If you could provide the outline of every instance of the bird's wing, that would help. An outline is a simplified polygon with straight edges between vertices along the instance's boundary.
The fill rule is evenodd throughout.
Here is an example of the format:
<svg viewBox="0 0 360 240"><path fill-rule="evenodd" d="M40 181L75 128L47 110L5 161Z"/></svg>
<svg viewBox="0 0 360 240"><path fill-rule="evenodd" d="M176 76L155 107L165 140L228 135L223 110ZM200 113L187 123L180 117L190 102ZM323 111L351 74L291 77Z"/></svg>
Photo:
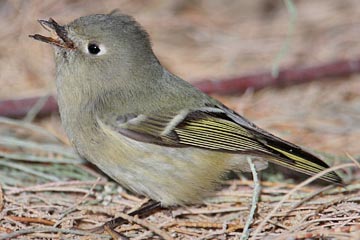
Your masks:
<svg viewBox="0 0 360 240"><path fill-rule="evenodd" d="M194 110L183 110L179 112L155 113L146 115L140 114L139 115L131 114L120 116L113 116L105 118L99 118L98 121L115 131L130 138L140 141L150 143L172 147L194 147L233 153L243 153L267 157L268 160L280 165L308 174L312 175L330 167L327 164L312 154L259 128L241 116L221 105L217 106L205 107ZM338 183L342 181L335 172L331 172L322 176L324 180Z"/></svg>

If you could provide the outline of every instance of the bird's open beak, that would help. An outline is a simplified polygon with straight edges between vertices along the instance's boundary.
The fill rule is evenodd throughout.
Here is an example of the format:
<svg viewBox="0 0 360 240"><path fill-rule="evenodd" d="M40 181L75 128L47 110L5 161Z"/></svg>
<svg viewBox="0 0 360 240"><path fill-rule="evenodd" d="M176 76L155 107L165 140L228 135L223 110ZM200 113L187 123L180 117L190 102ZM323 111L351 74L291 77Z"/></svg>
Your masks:
<svg viewBox="0 0 360 240"><path fill-rule="evenodd" d="M50 18L49 20L38 20L38 21L41 25L43 27L47 30L54 33L55 37L49 37L43 36L39 34L30 35L28 36L37 40L57 46L62 48L69 49L75 49L75 47L74 43L68 36L68 34L64 26L59 25L54 19Z"/></svg>

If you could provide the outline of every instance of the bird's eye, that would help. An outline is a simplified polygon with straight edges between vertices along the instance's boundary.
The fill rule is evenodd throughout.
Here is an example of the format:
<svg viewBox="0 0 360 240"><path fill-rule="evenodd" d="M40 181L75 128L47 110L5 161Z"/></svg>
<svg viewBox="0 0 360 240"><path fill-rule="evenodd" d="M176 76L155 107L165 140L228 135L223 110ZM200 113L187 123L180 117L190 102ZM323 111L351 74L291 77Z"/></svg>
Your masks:
<svg viewBox="0 0 360 240"><path fill-rule="evenodd" d="M100 46L94 43L90 43L87 48L89 53L93 55L96 55L100 53L101 51L100 47L98 47Z"/></svg>

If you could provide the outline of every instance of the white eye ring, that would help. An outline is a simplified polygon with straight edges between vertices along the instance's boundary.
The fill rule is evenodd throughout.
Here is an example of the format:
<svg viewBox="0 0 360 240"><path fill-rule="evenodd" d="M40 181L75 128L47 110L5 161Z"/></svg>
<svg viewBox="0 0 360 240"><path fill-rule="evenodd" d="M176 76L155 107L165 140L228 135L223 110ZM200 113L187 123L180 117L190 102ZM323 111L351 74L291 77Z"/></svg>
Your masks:
<svg viewBox="0 0 360 240"><path fill-rule="evenodd" d="M107 51L106 47L102 44L93 43L89 43L86 47L85 51L87 51L85 52L91 55L98 56L105 54Z"/></svg>

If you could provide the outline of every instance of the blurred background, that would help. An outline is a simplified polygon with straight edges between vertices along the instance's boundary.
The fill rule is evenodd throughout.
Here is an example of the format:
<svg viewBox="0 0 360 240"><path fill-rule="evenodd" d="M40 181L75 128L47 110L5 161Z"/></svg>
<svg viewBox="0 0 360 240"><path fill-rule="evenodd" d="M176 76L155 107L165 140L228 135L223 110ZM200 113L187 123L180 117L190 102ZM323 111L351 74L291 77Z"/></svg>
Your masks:
<svg viewBox="0 0 360 240"><path fill-rule="evenodd" d="M57 112L31 122L33 111L22 121L2 117L1 108L6 100L55 95L55 70L52 47L32 39L28 35L37 33L49 35L36 20L52 17L60 24L66 24L81 16L96 13L108 13L115 9L135 17L150 34L155 52L162 64L172 72L195 85L205 79L212 79L220 82L228 78L253 75L271 71L273 66L290 69L312 67L342 60L347 61L347 70L358 73L348 74L280 88L271 86L255 91L251 88L230 94L211 93L215 97L265 130L317 153L332 166L350 162L352 158L360 162L360 0L293 0L296 12L288 9L290 0L120 0L99 1L95 0L0 0L0 239L9 239L27 231L26 239L80 239L79 234L66 234L67 229L99 226L119 213L134 209L144 203L144 198L127 192L112 181L106 180L102 174L75 154L70 146L64 133ZM359 233L359 168L348 168L338 172L347 181L353 180L346 188L332 188L326 192L315 184L303 188L286 201L256 239L266 239L266 234L281 235L279 239L331 238L338 239L358 239ZM242 175L241 180L225 181L220 191L202 205L182 207L160 212L147 219L177 239L239 239L247 218L253 189L253 181L244 181L248 175ZM253 230L288 192L299 187L288 182L300 183L293 172L285 170L286 180L277 168L270 168L261 174L262 186L261 201L252 226ZM120 230L137 239L156 239L152 231L135 225L122 226ZM53 226L51 232L45 233L43 226ZM339 65L324 70L339 70Z"/></svg>
<svg viewBox="0 0 360 240"><path fill-rule="evenodd" d="M110 0L106 1L86 0L69 1L42 0L1 0L0 5L0 100L55 94L54 79L54 64L51 46L30 39L27 35L37 33L47 34L36 20L52 17L61 24L65 24L81 16L94 13L107 13L115 9L134 16L150 34L155 52L160 60L169 70L192 83L204 79L219 79L271 70L277 55L287 41L289 45L285 55L281 58L280 67L310 66L340 59L358 59L360 51L360 0L320 0L314 1L296 0L297 19L291 37L287 40L291 16L282 0L256 0L248 1L228 0L224 1L206 0ZM250 90L242 94L234 94L230 96L213 95L229 106L264 128L286 139L316 150L343 157L346 153L359 157L360 117L360 75L354 75L333 80L325 80L283 88L268 88L255 92ZM57 131L61 127L56 114L50 118L43 119L42 123Z"/></svg>

